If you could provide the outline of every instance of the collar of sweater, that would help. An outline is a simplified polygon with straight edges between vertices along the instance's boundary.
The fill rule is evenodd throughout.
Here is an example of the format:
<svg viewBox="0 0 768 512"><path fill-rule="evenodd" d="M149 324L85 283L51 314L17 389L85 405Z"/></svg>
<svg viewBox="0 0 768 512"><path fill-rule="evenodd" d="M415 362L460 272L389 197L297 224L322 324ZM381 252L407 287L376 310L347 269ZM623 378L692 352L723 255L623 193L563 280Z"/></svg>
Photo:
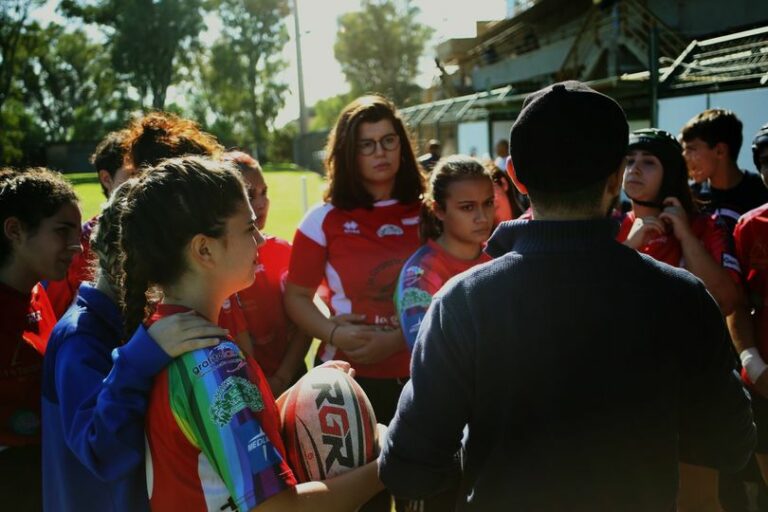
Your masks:
<svg viewBox="0 0 768 512"><path fill-rule="evenodd" d="M616 243L615 239L618 227L616 222L610 219L596 219L571 221L519 220L505 222L499 225L488 242L486 251L490 256L495 258L512 251L520 253L547 253L602 250L607 246Z"/></svg>

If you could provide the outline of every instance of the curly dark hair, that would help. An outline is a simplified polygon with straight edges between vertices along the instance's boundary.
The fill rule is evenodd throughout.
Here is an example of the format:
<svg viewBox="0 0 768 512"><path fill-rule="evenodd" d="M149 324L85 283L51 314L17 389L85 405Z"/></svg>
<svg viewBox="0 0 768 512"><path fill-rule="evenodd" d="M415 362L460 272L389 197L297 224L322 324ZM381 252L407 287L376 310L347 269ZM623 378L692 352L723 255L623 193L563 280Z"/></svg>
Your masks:
<svg viewBox="0 0 768 512"><path fill-rule="evenodd" d="M54 215L66 204L78 204L78 198L71 184L57 172L41 167L35 167L22 170L8 168L0 169L0 227L11 217L15 217L21 221L29 235L35 235L43 220ZM6 264L12 255L12 248L10 240L2 233L0 237L0 265Z"/></svg>
<svg viewBox="0 0 768 512"><path fill-rule="evenodd" d="M131 164L137 169L155 166L162 160L168 158L180 157L186 155L197 155L214 157L220 155L224 149L218 142L214 136L202 131L197 123L171 113L155 111L131 122L127 128L124 143L126 154L126 161Z"/></svg>

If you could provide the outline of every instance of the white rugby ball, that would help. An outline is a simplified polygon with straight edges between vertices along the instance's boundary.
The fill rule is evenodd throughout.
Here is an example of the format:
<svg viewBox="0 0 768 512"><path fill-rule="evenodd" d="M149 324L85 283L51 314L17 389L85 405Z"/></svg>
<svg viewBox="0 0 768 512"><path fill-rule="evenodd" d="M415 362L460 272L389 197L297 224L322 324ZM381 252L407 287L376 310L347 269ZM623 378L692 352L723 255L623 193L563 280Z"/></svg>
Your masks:
<svg viewBox="0 0 768 512"><path fill-rule="evenodd" d="M326 480L374 460L378 455L377 423L371 404L362 389L347 373L331 368L319 367L311 370L278 400L288 461L299 482Z"/></svg>

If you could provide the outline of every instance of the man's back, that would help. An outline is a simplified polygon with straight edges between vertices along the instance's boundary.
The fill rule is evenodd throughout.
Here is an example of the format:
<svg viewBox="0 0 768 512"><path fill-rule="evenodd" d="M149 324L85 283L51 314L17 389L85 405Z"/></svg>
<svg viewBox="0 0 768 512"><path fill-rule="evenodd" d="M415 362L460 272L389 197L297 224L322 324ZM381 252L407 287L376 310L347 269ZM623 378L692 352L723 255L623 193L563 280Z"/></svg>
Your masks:
<svg viewBox="0 0 768 512"><path fill-rule="evenodd" d="M457 477L450 456L456 452L464 422L469 424L459 510L616 510L669 511L674 504L677 488L678 450L683 461L719 467L738 467L745 462L755 441L749 404L732 369L723 320L713 300L699 282L686 273L658 263L614 242L608 221L516 223L495 235L489 251L511 252L452 281L437 297L422 327L414 354L412 384L405 389L383 458L382 480L405 496L432 494Z"/></svg>

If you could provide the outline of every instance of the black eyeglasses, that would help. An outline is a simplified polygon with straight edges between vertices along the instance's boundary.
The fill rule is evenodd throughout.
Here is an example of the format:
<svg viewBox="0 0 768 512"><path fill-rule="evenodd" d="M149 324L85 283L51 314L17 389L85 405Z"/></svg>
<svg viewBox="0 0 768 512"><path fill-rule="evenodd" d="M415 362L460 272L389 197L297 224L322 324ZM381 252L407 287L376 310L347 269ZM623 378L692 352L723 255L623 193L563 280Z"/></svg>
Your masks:
<svg viewBox="0 0 768 512"><path fill-rule="evenodd" d="M388 152L396 150L400 145L400 137L396 134L389 134L378 140L366 139L359 141L358 146L358 153L364 156L369 156L375 153L377 145L380 144L383 150Z"/></svg>

